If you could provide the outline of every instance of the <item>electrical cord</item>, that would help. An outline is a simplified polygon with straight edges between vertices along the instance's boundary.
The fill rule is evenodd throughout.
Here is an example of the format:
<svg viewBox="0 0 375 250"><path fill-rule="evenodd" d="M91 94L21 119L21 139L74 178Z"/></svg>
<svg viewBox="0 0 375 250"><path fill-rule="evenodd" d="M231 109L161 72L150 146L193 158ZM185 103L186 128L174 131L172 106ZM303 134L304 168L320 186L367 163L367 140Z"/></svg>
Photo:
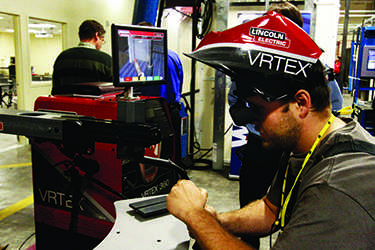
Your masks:
<svg viewBox="0 0 375 250"><path fill-rule="evenodd" d="M198 39L202 39L210 30L212 25L213 17L213 11L214 7L213 6L214 0L198 0L197 6L195 7L199 10L202 10L201 15L197 17L201 22L200 27L198 27L199 23L198 21L196 29L201 31L197 36ZM191 18L193 18L193 16L185 13L173 7L171 9L184 16Z"/></svg>
<svg viewBox="0 0 375 250"><path fill-rule="evenodd" d="M35 235L35 232L34 232L30 234L22 243L18 249L19 250L23 249L22 248L26 243L28 241Z"/></svg>
<svg viewBox="0 0 375 250"><path fill-rule="evenodd" d="M187 17L192 18L192 16L185 13L179 10L174 7L172 8L170 8L182 15Z"/></svg>
<svg viewBox="0 0 375 250"><path fill-rule="evenodd" d="M209 152L213 150L213 147L206 149L204 149L200 148L200 144L196 141L194 146L194 149L195 148L199 150L200 151L198 151L193 154L199 153L201 151L209 151L207 152L198 159L200 159L207 155ZM224 133L224 137L226 135L233 126L233 123L230 124L230 125ZM197 146L195 146L195 145L199 145Z"/></svg>
<svg viewBox="0 0 375 250"><path fill-rule="evenodd" d="M190 130L193 132L194 140L193 148L197 149L198 150L190 154L190 156L193 156L197 154L202 151L206 151L205 153L201 155L198 159L193 160L193 162L207 164L207 167L203 168L205 169L208 167L212 167L212 161L207 159L203 159L204 157L210 153L213 149L213 147L207 148L201 148L201 146L198 140L195 126ZM191 109L188 101L186 97L189 93L183 93L185 94L181 94L181 98L182 98L185 104L185 110L191 114ZM230 130L233 126L233 123L231 123L224 133L225 136ZM200 166L199 169L202 169Z"/></svg>
<svg viewBox="0 0 375 250"><path fill-rule="evenodd" d="M197 34L197 38L202 39L210 30L212 25L213 13L213 0L200 0L197 5L202 11L203 9L201 16L201 33L199 34ZM201 7L203 3L203 8ZM198 27L197 26L197 29L198 31ZM198 25L198 21L197 24Z"/></svg>

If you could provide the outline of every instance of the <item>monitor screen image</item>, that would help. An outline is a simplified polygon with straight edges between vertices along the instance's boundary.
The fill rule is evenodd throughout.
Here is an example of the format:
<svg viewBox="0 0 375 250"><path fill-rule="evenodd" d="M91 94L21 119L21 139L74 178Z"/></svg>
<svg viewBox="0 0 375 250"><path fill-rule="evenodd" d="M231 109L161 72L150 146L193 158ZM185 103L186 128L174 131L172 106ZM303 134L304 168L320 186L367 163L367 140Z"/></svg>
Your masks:
<svg viewBox="0 0 375 250"><path fill-rule="evenodd" d="M166 84L167 68L167 33L166 29L151 27L128 25L120 25L112 24L111 28L112 38L112 49L113 71L114 85L118 87L127 86L134 86L151 85Z"/></svg>
<svg viewBox="0 0 375 250"><path fill-rule="evenodd" d="M375 78L375 45L364 45L362 49L362 53L360 67L360 77L367 78Z"/></svg>
<svg viewBox="0 0 375 250"><path fill-rule="evenodd" d="M375 49L369 49L368 54L367 69L370 70L375 70Z"/></svg>

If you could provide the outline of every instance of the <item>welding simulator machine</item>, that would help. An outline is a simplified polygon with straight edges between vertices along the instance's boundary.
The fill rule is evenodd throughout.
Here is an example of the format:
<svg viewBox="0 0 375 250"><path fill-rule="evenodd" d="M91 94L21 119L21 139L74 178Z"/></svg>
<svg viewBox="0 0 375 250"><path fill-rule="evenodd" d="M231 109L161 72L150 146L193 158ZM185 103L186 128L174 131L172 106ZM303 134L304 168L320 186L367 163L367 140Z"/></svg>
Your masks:
<svg viewBox="0 0 375 250"><path fill-rule="evenodd" d="M73 247L77 249L92 249L104 239L111 229L115 220L114 202L118 200L162 194L168 193L173 185L181 178L188 178L184 170L173 163L174 155L174 132L165 98L138 97L134 99L125 98L121 93L116 92L97 95L80 95L42 96L35 101L35 111L29 112L3 110L0 114L0 132L27 136L31 142L36 236L36 249L65 249ZM105 87L105 84L93 84L94 89Z"/></svg>

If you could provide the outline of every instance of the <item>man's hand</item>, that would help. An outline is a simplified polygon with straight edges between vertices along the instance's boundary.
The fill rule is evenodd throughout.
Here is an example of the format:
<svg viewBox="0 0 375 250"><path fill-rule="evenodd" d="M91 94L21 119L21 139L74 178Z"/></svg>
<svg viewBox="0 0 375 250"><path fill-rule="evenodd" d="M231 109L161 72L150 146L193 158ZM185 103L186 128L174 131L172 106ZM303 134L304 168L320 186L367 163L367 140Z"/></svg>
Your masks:
<svg viewBox="0 0 375 250"><path fill-rule="evenodd" d="M203 211L206 205L208 195L206 190L198 188L193 182L186 180L180 180L171 190L170 194L167 197L167 207L170 213L176 217L186 223L190 214L194 212L198 212Z"/></svg>
<svg viewBox="0 0 375 250"><path fill-rule="evenodd" d="M217 215L216 211L212 208L206 205L207 197L207 191L199 188L192 182L187 180L180 180L171 190L170 194L167 197L167 207L171 214L185 223L191 236L196 239L201 249L249 249L249 246L242 242L227 231L221 226L216 217Z"/></svg>
<svg viewBox="0 0 375 250"><path fill-rule="evenodd" d="M205 209L205 210L211 214L214 218L218 219L218 214L217 212L213 207L206 204Z"/></svg>

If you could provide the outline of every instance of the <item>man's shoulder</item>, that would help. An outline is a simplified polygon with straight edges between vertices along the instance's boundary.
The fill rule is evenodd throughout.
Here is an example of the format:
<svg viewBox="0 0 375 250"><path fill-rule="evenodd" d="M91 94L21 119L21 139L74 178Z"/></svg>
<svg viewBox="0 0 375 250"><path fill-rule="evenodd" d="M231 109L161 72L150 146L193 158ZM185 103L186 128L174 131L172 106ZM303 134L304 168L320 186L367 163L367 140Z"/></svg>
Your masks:
<svg viewBox="0 0 375 250"><path fill-rule="evenodd" d="M363 152L375 155L375 138L367 131L357 122L351 118L341 118L346 124L342 127L336 130L331 133L322 141L322 145L319 147L317 156L319 162L319 157L323 159L331 157L334 157L338 155L355 153L356 152Z"/></svg>
<svg viewBox="0 0 375 250"><path fill-rule="evenodd" d="M329 186L356 199L361 204L365 207L371 207L371 213L375 215L375 208L370 205L366 196L371 197L370 200L375 199L375 190L373 187L373 181L375 178L375 143L374 138L357 123L354 121L349 121L345 127L335 132L328 142L329 146L326 147L321 154L314 158L314 164L305 171L300 191L302 192L308 188L320 184L324 184Z"/></svg>
<svg viewBox="0 0 375 250"><path fill-rule="evenodd" d="M81 47L75 47L70 49L75 52L78 51L83 53L97 55L103 57L112 57L107 53L96 49Z"/></svg>
<svg viewBox="0 0 375 250"><path fill-rule="evenodd" d="M69 48L65 50L64 50L59 54L58 59L61 59L69 57L73 57L79 55L84 55L85 53L89 53L92 49L80 47L71 47L73 48Z"/></svg>
<svg viewBox="0 0 375 250"><path fill-rule="evenodd" d="M305 186L313 185L319 183L335 183L340 186L341 181L351 178L354 183L357 174L368 171L368 176L372 175L375 179L375 169L371 166L375 165L375 139L355 121L351 119L345 119L346 123L344 127L337 130L328 135L327 137L317 149L313 157L313 163L306 166L304 172ZM344 175L344 180L340 177Z"/></svg>
<svg viewBox="0 0 375 250"><path fill-rule="evenodd" d="M65 50L60 53L60 55L67 54L75 53L79 53L96 54L106 56L110 57L111 56L107 53L96 49L79 46L75 46L77 47L72 47Z"/></svg>
<svg viewBox="0 0 375 250"><path fill-rule="evenodd" d="M112 57L108 54L102 51L101 51L94 49L82 47L72 47L61 52L56 60L60 60L73 59L71 60L78 59L82 60L85 59L93 60L97 61L102 62L106 64L111 64L112 62Z"/></svg>

